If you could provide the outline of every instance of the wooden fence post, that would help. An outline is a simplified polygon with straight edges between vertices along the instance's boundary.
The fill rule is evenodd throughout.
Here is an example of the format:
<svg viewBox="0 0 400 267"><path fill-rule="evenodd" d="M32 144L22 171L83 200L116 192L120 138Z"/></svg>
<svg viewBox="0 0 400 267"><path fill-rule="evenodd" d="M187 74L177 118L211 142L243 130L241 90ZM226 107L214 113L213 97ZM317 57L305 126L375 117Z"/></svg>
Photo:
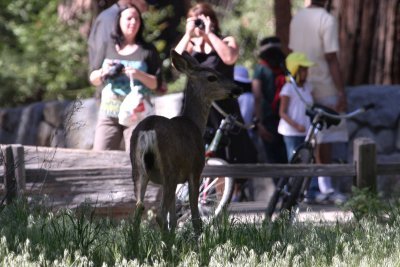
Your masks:
<svg viewBox="0 0 400 267"><path fill-rule="evenodd" d="M13 153L12 148L10 145L6 145L3 149L4 157L4 180L5 196L6 204L10 204L12 201L16 196L17 192L17 188L15 174L15 167Z"/></svg>
<svg viewBox="0 0 400 267"><path fill-rule="evenodd" d="M23 146L18 144L19 145L12 145L13 156L14 160L15 174L17 189L17 196L21 196L24 194L26 182L25 171L24 146L23 148Z"/></svg>
<svg viewBox="0 0 400 267"><path fill-rule="evenodd" d="M372 139L368 138L357 138L354 142L354 161L356 165L356 186L359 188L369 188L373 193L377 193L377 175L376 152L376 147L375 143Z"/></svg>

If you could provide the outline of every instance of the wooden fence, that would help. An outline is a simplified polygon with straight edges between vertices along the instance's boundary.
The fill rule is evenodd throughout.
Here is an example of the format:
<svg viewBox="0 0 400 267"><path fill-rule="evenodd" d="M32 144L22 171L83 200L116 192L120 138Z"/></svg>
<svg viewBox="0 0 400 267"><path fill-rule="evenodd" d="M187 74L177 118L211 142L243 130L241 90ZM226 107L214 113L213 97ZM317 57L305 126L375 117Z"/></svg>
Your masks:
<svg viewBox="0 0 400 267"><path fill-rule="evenodd" d="M48 204L54 208L65 207L73 208L86 201L96 204L97 209L99 214L111 214L115 216L122 216L133 210L134 197L129 156L125 151L110 151L96 152L88 150L12 145L3 145L1 150L2 154L1 161L4 166L4 172L0 173L3 180L2 192L4 197L3 202L10 203L17 195L25 195L32 200L37 196L47 196ZM375 144L371 139L361 138L354 141L354 162L349 164L298 164L294 165L286 164L238 164L214 166L206 166L203 172L204 176L229 176L237 178L266 178L282 176L292 176L296 177L311 176L353 177L354 184L360 188L367 187L376 192L376 180L378 175L395 175L400 174L400 163L377 164L376 159L376 149ZM145 200L149 207L156 205L159 187L154 185L150 185Z"/></svg>

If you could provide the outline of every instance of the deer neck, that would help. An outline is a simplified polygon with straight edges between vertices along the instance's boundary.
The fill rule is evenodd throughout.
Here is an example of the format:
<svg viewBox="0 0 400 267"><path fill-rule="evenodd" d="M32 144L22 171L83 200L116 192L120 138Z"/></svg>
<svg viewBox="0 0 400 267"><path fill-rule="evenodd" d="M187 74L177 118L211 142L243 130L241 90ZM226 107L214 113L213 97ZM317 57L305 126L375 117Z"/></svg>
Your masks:
<svg viewBox="0 0 400 267"><path fill-rule="evenodd" d="M191 120L199 129L203 136L205 131L207 121L211 106L211 100L206 99L201 95L196 92L201 91L196 89L189 83L188 83L186 92L184 105L183 110L181 115Z"/></svg>

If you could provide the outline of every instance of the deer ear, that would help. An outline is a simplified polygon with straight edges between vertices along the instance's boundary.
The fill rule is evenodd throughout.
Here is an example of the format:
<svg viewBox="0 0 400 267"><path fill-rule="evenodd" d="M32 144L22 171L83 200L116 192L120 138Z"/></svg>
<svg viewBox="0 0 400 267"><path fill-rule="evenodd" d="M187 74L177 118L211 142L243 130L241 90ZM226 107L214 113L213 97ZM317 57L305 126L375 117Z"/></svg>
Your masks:
<svg viewBox="0 0 400 267"><path fill-rule="evenodd" d="M181 55L174 50L171 50L171 59L174 66L177 70L186 74L192 70L194 66L199 64L190 54L185 51Z"/></svg>

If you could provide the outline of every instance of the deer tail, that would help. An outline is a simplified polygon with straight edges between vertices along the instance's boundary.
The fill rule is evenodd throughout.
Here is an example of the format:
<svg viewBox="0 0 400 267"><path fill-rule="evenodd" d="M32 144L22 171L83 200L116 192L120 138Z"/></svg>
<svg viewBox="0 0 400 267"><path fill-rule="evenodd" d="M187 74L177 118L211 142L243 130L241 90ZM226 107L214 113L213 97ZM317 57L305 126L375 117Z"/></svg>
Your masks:
<svg viewBox="0 0 400 267"><path fill-rule="evenodd" d="M148 172L156 168L158 151L157 139L156 130L149 130L147 131L140 131L138 137L136 149L136 153L137 167L141 168L142 173Z"/></svg>

